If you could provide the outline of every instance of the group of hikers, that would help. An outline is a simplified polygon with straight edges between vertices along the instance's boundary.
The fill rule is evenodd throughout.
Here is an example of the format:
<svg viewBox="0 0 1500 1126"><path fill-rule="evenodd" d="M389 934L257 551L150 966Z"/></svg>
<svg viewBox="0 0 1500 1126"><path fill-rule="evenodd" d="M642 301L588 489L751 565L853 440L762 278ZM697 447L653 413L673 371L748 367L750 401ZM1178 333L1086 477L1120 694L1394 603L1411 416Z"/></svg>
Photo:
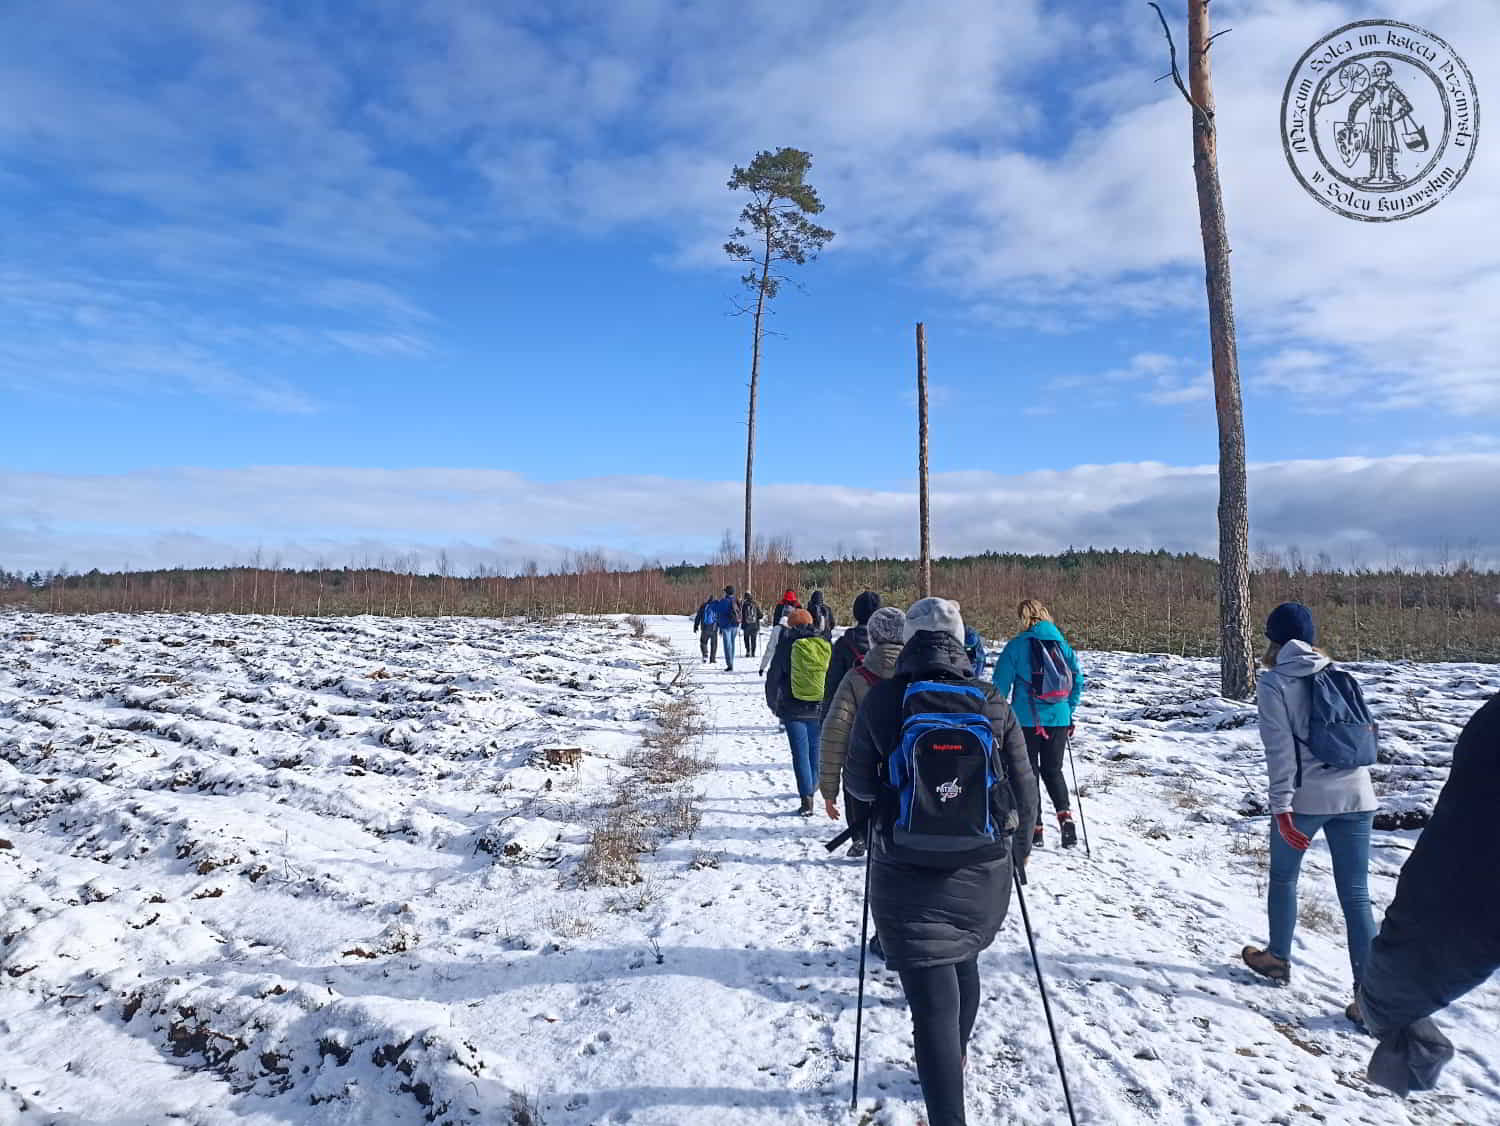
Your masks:
<svg viewBox="0 0 1500 1126"><path fill-rule="evenodd" d="M903 612L866 590L853 601L854 625L833 641L835 624L820 591L803 607L790 589L777 604L761 665L766 703L787 732L801 815L812 816L817 792L828 816L847 823L851 855L866 859L866 906L876 932L868 947L898 973L912 1016L916 1063L930 1126L963 1126L966 1053L980 1002L978 955L994 941L1033 849L1046 842L1038 778L1052 801L1063 848L1078 841L1062 766L1087 678L1044 604L1027 598L1017 606L1017 633L1002 647L988 679L986 646L951 600L924 597ZM1287 602L1271 612L1257 695L1271 816L1267 944L1240 952L1248 969L1277 984L1291 981L1300 861L1315 836L1326 835L1345 924L1355 994L1345 1015L1377 1038L1369 1078L1401 1094L1431 1087L1454 1050L1429 1017L1488 978L1500 963L1500 896L1489 893L1500 865L1500 837L1486 824L1500 808L1500 696L1474 715L1456 746L1450 778L1398 881L1396 895L1378 932L1367 890L1371 835L1377 803L1370 775L1378 733L1354 676L1318 649L1316 625L1306 606ZM730 669L735 630L764 620L753 599L730 588L701 607L694 626L723 637Z"/></svg>

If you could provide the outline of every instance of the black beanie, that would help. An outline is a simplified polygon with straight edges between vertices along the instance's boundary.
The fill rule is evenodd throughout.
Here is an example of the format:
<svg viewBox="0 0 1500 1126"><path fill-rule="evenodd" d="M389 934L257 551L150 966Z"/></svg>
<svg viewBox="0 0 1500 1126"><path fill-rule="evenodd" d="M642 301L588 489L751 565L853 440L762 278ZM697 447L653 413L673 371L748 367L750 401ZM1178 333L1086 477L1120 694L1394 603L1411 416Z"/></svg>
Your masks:
<svg viewBox="0 0 1500 1126"><path fill-rule="evenodd" d="M870 618L881 606L881 599L878 593L867 590L855 598L853 605L853 613L856 623L860 625L866 625Z"/></svg>
<svg viewBox="0 0 1500 1126"><path fill-rule="evenodd" d="M1292 640L1300 640L1310 645L1316 644L1317 630L1311 614L1307 607L1297 602L1288 602L1280 605L1271 612L1266 623L1265 634L1269 640L1281 646Z"/></svg>

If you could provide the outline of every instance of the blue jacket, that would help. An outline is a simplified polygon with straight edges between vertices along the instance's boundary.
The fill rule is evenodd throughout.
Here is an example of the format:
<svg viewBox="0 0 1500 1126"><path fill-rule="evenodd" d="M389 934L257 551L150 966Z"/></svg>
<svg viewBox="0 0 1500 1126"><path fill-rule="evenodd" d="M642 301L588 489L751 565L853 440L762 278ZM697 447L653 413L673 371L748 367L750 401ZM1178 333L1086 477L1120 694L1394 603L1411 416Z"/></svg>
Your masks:
<svg viewBox="0 0 1500 1126"><path fill-rule="evenodd" d="M997 688L1010 696L1012 708L1023 727L1031 728L1037 725L1038 719L1031 695L1031 639L1060 642L1063 654L1073 676L1073 689L1067 701L1040 704L1040 722L1042 727L1064 727L1072 725L1074 712L1080 700L1085 681L1075 655L1054 623L1043 621L1009 641L997 659L992 679Z"/></svg>
<svg viewBox="0 0 1500 1126"><path fill-rule="evenodd" d="M738 602L733 596L724 596L708 604L712 615L712 621L719 629L734 628L740 624L740 614Z"/></svg>

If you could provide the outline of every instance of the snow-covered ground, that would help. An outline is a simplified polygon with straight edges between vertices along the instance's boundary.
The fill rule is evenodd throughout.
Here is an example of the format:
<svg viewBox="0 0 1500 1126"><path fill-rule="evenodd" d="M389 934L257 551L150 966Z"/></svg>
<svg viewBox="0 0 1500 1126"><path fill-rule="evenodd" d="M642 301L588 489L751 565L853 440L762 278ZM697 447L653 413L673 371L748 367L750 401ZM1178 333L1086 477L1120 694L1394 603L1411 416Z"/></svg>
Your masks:
<svg viewBox="0 0 1500 1126"><path fill-rule="evenodd" d="M732 674L700 664L685 620L651 621L665 641L635 638L625 622L593 620L544 625L487 621L7 614L0 627L0 1123L248 1123L845 1124L911 1126L920 1114L906 1013L894 975L874 965L868 982L862 1111L847 1110L862 868L821 848L836 826L795 816L788 755L749 661ZM1483 1056L1500 1042L1500 985L1490 984L1440 1018L1461 1049L1438 1091L1402 1103L1361 1080L1371 1042L1342 1020L1349 976L1325 850L1318 844L1306 865L1295 985L1270 988L1236 964L1241 944L1262 941L1265 819L1245 816L1264 787L1251 709L1214 698L1211 662L1094 652L1076 751L1092 857L1048 847L1033 859L1028 899L1084 1123L1486 1123L1500 1121L1500 1075ZM577 865L657 708L689 691L702 702L715 769L694 779L703 821L689 837L658 835L633 887L579 887ZM970 1060L972 1122L989 1125L1066 1120L1019 918L1015 912L982 964L985 996ZM1380 771L1384 806L1398 818L1430 808L1461 722L1500 686L1500 667L1355 665L1381 718L1390 761ZM1381 831L1373 868L1377 907L1384 906L1414 831ZM577 765L546 763L546 749L581 747Z"/></svg>

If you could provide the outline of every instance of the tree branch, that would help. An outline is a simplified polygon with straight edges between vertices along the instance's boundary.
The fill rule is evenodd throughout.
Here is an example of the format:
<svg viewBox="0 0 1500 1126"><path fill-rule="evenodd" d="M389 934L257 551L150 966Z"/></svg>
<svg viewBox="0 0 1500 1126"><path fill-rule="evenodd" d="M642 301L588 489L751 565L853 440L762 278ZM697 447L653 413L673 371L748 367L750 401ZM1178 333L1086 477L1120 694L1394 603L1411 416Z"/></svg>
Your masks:
<svg viewBox="0 0 1500 1126"><path fill-rule="evenodd" d="M1197 118L1207 131L1213 131L1214 127L1212 116L1193 99L1180 74L1175 45L1169 26L1159 5L1154 2L1148 2L1148 6L1156 11L1169 46L1170 58L1170 71L1156 80L1157 82L1170 77L1184 98L1193 109Z"/></svg>

